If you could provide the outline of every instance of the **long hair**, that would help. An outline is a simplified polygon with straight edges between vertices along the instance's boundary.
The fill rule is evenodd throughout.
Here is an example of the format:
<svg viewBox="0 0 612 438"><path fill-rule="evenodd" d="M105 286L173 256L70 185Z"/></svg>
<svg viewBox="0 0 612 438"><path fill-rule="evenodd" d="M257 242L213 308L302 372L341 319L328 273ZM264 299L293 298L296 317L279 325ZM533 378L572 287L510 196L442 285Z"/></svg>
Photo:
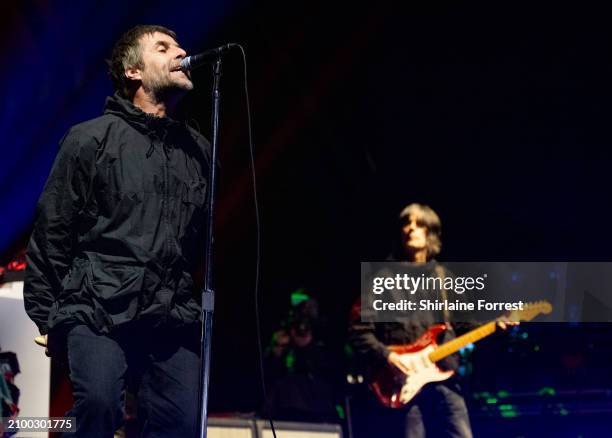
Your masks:
<svg viewBox="0 0 612 438"><path fill-rule="evenodd" d="M426 205L417 203L412 203L404 208L399 215L399 219L400 223L406 221L410 216L414 216L418 224L427 227L427 259L430 260L440 253L442 247L441 234L441 222L439 217L435 211L430 207Z"/></svg>

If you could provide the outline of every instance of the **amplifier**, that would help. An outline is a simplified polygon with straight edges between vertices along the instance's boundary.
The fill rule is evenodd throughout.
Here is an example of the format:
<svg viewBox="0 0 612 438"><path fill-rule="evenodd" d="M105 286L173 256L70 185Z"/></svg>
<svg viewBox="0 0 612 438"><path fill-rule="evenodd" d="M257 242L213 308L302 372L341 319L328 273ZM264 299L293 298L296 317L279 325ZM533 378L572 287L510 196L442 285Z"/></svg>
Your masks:
<svg viewBox="0 0 612 438"><path fill-rule="evenodd" d="M207 437L212 438L256 438L256 429L254 420L235 418L221 418L209 417L207 425Z"/></svg>
<svg viewBox="0 0 612 438"><path fill-rule="evenodd" d="M342 438L342 428L336 424L312 423L288 422L276 422L275 420L274 425L278 438ZM273 438L273 434L268 421L257 420L257 438Z"/></svg>

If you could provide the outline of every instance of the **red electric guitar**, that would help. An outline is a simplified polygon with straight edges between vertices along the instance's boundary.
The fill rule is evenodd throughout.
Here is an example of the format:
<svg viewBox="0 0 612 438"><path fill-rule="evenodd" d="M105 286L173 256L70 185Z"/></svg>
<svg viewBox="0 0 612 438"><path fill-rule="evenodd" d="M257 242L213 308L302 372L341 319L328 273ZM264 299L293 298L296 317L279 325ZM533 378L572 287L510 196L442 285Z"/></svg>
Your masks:
<svg viewBox="0 0 612 438"><path fill-rule="evenodd" d="M436 339L439 334L446 329L446 324L434 325L417 340L411 344L405 345L395 345L387 346L390 350L399 354L402 360L411 371L406 375L396 367L388 364L374 371L370 386L382 404L392 408L400 408L410 402L426 383L446 380L453 375L455 371L443 371L435 364L440 360L454 353L463 347L486 337L494 333L497 327L497 319L473 330L442 345L437 344ZM540 314L549 314L552 310L551 304L545 301L524 305L522 310L511 312L506 318L510 321L528 321Z"/></svg>

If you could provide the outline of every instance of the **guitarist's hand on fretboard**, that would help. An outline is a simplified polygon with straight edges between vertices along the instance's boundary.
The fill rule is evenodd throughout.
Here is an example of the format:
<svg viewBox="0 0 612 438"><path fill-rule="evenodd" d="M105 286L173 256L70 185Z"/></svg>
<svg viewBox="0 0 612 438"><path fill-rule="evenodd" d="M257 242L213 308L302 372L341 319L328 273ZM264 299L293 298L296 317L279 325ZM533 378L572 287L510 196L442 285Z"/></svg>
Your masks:
<svg viewBox="0 0 612 438"><path fill-rule="evenodd" d="M516 326L520 324L520 322L519 321L509 320L506 316L502 316L497 319L497 326L503 330L505 330L510 326Z"/></svg>

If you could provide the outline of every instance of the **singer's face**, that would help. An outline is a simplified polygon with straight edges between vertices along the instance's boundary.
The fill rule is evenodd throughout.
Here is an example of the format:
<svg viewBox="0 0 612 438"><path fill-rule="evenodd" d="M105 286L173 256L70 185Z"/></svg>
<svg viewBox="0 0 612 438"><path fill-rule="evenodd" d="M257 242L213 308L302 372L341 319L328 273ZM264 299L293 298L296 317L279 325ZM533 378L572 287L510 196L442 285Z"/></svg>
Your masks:
<svg viewBox="0 0 612 438"><path fill-rule="evenodd" d="M141 76L142 85L145 91L157 95L173 91L183 92L193 89L193 84L188 73L182 71L177 68L180 62L186 55L185 50L179 46L177 42L170 36L156 31L154 34L144 34L140 41L142 65Z"/></svg>

